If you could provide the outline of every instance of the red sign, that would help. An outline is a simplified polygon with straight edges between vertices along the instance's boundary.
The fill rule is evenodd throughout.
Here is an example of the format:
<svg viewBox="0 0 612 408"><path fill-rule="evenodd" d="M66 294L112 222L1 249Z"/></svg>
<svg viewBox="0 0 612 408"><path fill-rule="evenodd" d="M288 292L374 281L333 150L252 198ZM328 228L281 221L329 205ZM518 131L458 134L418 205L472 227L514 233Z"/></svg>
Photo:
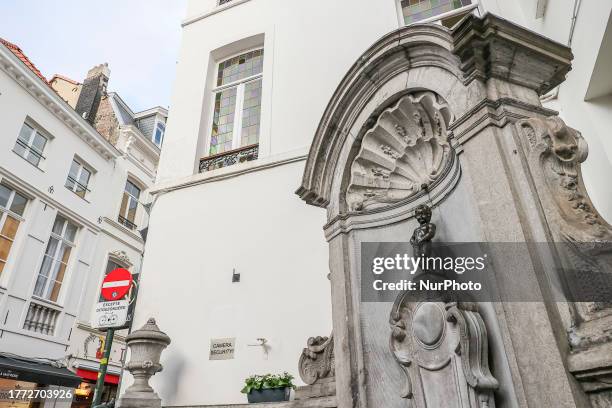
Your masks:
<svg viewBox="0 0 612 408"><path fill-rule="evenodd" d="M125 269L120 268L114 270L107 274L103 281L101 292L103 298L108 301L114 301L119 300L125 297L129 291L133 281L131 273Z"/></svg>

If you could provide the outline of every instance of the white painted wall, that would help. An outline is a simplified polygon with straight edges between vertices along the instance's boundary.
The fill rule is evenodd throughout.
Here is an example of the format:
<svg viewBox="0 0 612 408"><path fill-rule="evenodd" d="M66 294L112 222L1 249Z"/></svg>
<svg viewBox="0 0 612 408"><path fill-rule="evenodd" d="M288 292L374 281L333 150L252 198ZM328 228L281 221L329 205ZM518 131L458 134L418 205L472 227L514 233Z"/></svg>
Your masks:
<svg viewBox="0 0 612 408"><path fill-rule="evenodd" d="M245 397L239 393L244 378L251 374L288 371L297 374L297 360L308 336L325 335L331 330L327 251L321 229L326 217L322 210L306 206L292 194L300 182L304 157L326 106L341 79L360 55L381 36L399 27L396 1L346 0L323 1L273 0L237 0L217 9L215 0L190 0L184 29L173 99L160 166L150 232L143 269L142 289L136 315L137 327L153 315L161 328L171 336L172 343L161 359L165 367L152 381L167 405L182 405L244 402ZM254 46L264 46L263 96L259 160L197 175L197 164L206 151L205 146L210 133L211 87L218 61ZM594 151L585 169L587 185L600 210L611 217L605 175L611 174L602 139L587 121L598 123L608 108L588 110L598 118L582 116L580 98L568 98L560 112L570 125L582 130ZM573 2L569 0L551 0L545 21L534 21L535 1L482 0L480 12L491 11L560 41L566 39ZM208 361L210 338L237 337L236 359L227 361ZM583 57L577 49L575 67L568 81L583 82L589 68L581 68L595 52ZM267 360L257 348L247 346L259 336L269 339L271 347ZM241 283L230 283L233 268L242 275ZM559 101L573 93L570 84L561 91ZM588 14L579 30L587 31ZM598 27L587 35L597 36ZM602 17L593 24L603 24Z"/></svg>

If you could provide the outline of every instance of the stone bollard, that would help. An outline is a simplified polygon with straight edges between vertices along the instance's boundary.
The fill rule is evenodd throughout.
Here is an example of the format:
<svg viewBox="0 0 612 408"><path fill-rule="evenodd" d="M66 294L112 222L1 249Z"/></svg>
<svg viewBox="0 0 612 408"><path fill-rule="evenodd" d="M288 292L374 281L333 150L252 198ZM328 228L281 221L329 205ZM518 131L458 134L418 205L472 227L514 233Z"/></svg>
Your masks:
<svg viewBox="0 0 612 408"><path fill-rule="evenodd" d="M150 318L142 328L133 332L126 337L126 342L131 352L130 360L125 367L134 377L134 383L124 391L125 392L119 400L118 406L124 408L161 408L161 400L148 383L150 378L156 373L162 370L162 365L159 363L162 350L166 348L170 343L170 338L163 332L157 326L154 318Z"/></svg>

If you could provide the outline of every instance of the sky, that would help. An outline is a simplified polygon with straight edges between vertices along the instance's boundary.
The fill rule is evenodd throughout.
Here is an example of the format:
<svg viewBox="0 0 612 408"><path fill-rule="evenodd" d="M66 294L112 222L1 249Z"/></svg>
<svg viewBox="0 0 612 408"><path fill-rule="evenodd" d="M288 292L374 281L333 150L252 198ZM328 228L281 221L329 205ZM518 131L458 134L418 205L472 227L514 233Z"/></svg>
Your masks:
<svg viewBox="0 0 612 408"><path fill-rule="evenodd" d="M0 0L0 37L17 44L48 80L56 73L81 82L90 68L98 64L107 62L111 71L108 90L118 93L135 113L155 106L169 107L181 37L181 22L185 15L186 0Z"/></svg>

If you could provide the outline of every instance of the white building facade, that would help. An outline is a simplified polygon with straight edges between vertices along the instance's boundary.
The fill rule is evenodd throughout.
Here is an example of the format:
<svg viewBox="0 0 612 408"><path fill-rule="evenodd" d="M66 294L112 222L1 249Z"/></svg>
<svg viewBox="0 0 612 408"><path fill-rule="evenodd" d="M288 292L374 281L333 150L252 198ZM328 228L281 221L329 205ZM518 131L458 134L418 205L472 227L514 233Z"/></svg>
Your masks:
<svg viewBox="0 0 612 408"><path fill-rule="evenodd" d="M562 43L574 45L575 61L567 81L544 97L546 106L558 110L568 125L582 130L592 152L582 171L592 200L604 217L612 221L612 187L604 175L611 173L612 142L605 135L612 111L610 77L602 74L609 63L612 2L585 2L566 0L500 2L491 0L453 1L348 1L344 0L307 2L272 0L189 1L170 117L156 185L151 189L154 205L135 322L138 327L152 315L173 340L163 357L164 370L151 381L167 406L239 403L246 400L239 390L248 375L287 371L297 375L298 358L309 336L329 335L332 326L328 268L328 251L322 231L326 214L301 203L294 193L299 185L310 145L329 100L347 72L368 47L384 35L413 22L434 22L451 26L468 13L494 13ZM211 340L235 338L233 360L211 360L208 352Z"/></svg>
<svg viewBox="0 0 612 408"><path fill-rule="evenodd" d="M104 334L92 328L93 308L99 297L99 289L105 274L119 266L138 274L145 242L139 231L148 225L148 217L144 205L149 201L146 190L154 183L167 111L161 108L137 114L132 113L116 94L106 94L108 70L105 66L96 67L91 71L101 74L96 89L102 98L102 108L107 102L113 109L113 117L120 117L122 108L129 120L120 118L112 128L115 137L110 138L96 122L98 129L74 109L82 89L71 87L77 94L68 105L57 90L25 62L30 63L16 45L3 41L0 47L0 97L3 135L0 156L0 312L0 377L2 388L60 386L77 394L76 406L90 406L88 383L95 382L100 357L99 351ZM106 398L112 398L116 391L126 347L120 332L113 347L107 383ZM41 361L52 362L59 374L70 377L65 382L28 372L27 367ZM141 131L135 121L153 118L150 134ZM48 404L55 406L70 406L70 402L49 400ZM159 126L163 131L155 139L155 129ZM16 361L26 368L10 365Z"/></svg>

